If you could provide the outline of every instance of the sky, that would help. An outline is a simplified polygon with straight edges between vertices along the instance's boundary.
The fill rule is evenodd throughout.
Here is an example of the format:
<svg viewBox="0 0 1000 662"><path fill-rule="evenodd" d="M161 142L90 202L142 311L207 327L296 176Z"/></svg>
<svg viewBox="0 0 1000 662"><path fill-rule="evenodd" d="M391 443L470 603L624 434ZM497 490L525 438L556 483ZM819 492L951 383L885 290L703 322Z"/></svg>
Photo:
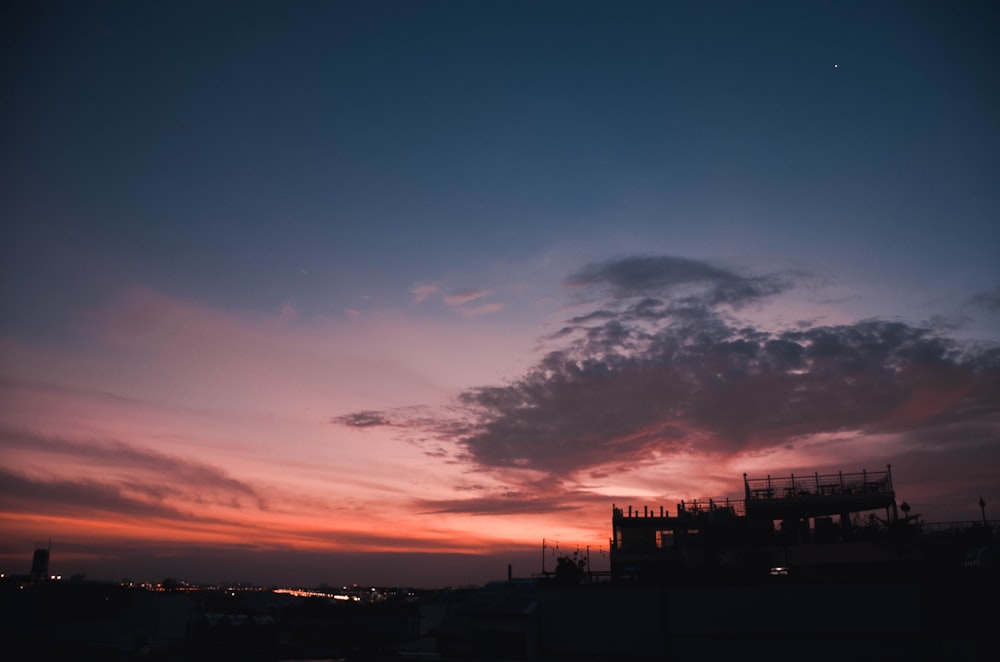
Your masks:
<svg viewBox="0 0 1000 662"><path fill-rule="evenodd" d="M673 509L680 500L742 496L742 478L891 468L897 495L926 521L973 520L1000 512L1000 46L1000 8L992 2L565 2L557 1L29 2L3 2L0 43L0 564L6 572L28 572L33 549L51 544L53 572L107 579L453 586L540 572L560 554L587 552L594 570L606 568L613 505Z"/></svg>

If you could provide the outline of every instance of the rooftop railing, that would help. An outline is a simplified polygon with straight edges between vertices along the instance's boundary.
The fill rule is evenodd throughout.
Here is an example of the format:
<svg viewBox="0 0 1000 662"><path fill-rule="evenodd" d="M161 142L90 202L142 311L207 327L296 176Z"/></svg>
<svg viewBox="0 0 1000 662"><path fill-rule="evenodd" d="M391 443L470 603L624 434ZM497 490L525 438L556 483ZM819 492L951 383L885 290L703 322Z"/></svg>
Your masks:
<svg viewBox="0 0 1000 662"><path fill-rule="evenodd" d="M676 517L704 515L714 513L723 513L727 512L733 515L746 516L746 508L744 500L736 500L722 497L703 500L681 501L676 507ZM627 509L614 506L613 510L616 517L623 518L647 518L651 517L668 518L672 516L669 510L663 506L653 507L645 505L640 508L628 505Z"/></svg>
<svg viewBox="0 0 1000 662"><path fill-rule="evenodd" d="M741 500L732 500L727 497L714 499L685 501L683 499L677 506L678 517L682 514L695 515L723 511L727 511L732 514L741 516L746 514L745 502Z"/></svg>
<svg viewBox="0 0 1000 662"><path fill-rule="evenodd" d="M868 494L887 494L893 491L890 466L884 471L870 472L866 470L858 473L815 474L802 476L792 474L788 477L749 478L744 474L746 498L748 501L778 499Z"/></svg>
<svg viewBox="0 0 1000 662"><path fill-rule="evenodd" d="M745 491L745 500L736 500L725 497L702 500L682 501L676 507L677 516L698 516L708 513L729 511L732 515L745 516L748 502L778 499L809 498L855 495L887 495L893 492L891 468L888 464L886 470L872 472L865 470L855 473L818 474L782 477L749 478L744 473ZM627 518L671 517L670 511L662 505L652 506L644 505L640 507L630 506L626 509L613 506L614 517Z"/></svg>

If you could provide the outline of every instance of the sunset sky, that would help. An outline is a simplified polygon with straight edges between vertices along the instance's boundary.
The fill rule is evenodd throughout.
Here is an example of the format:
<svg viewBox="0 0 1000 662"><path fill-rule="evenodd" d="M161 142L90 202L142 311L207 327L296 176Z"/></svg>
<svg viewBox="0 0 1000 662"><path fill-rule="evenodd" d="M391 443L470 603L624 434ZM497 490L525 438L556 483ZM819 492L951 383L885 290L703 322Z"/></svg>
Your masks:
<svg viewBox="0 0 1000 662"><path fill-rule="evenodd" d="M52 541L52 571L98 579L242 580L263 583L457 585L541 571L543 539L563 553L589 547L594 568L606 567L612 504L674 508L681 499L741 496L742 476L892 469L897 494L927 521L967 520L1000 515L1000 5L992 2L322 2L23 2L3 3L0 67L0 571L28 572L34 547Z"/></svg>

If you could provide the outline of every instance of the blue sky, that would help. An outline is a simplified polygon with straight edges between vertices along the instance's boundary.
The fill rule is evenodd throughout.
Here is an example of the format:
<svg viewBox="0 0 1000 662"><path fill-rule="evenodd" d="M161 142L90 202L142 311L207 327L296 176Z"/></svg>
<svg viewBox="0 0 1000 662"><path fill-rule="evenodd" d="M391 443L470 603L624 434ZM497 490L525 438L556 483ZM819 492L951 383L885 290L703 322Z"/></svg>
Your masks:
<svg viewBox="0 0 1000 662"><path fill-rule="evenodd" d="M108 266L176 291L252 308L274 308L289 299L308 307L358 306L358 295L404 291L408 281L475 271L485 259L518 262L567 245L582 251L651 252L734 259L801 259L869 276L888 271L932 294L989 286L996 255L997 99L989 6L974 2L950 8L932 4L672 3L264 3L198 3L16 5L6 69L5 152L8 208L33 224L13 224L23 241L43 244L35 251L15 250L21 260L58 248L98 254Z"/></svg>
<svg viewBox="0 0 1000 662"><path fill-rule="evenodd" d="M1000 98L997 8L992 3L858 2L438 2L12 2L4 5L0 141L4 227L0 308L4 382L0 416L19 461L8 469L49 495L63 479L27 452L25 437L63 440L60 449L123 445L214 467L268 495L281 492L319 443L345 450L380 439L386 457L402 457L386 475L451 457L431 496L406 493L414 518L429 501L450 503L473 490L593 504L613 499L621 481L596 486L579 478L577 461L557 461L545 434L525 439L546 451L514 458L560 476L565 492L533 492L534 478L504 474L495 436L445 419L456 403L483 405L480 389L533 381L552 350L597 361L617 353L654 351L579 337L597 313L637 332L637 297L658 297L657 333L678 333L679 305L696 299L713 310L701 323L745 326L806 347L821 327L855 331L864 319L904 324L901 332L864 327L885 343L978 342L953 368L974 376L948 402L996 389L993 350L1000 339ZM634 459L685 467L685 477L649 490L662 498L707 496L753 463L739 446L708 444L723 474L642 442ZM866 415L833 406L847 421L798 432L884 440ZM241 449L235 442L262 408L297 425ZM267 464L278 446L288 454L268 482L251 467L228 467L223 450ZM926 495L944 517L961 517L967 495L943 487ZM469 553L446 543L448 537L485 535L477 518L441 533L438 553ZM999 443L995 408L973 418L986 449ZM996 490L999 469L992 449L978 482ZM844 456L883 464L907 446ZM565 532L578 540L601 539L607 522L598 514L590 530ZM692 439L725 434L694 417L685 429ZM807 456L776 454L774 471L811 464ZM504 539L515 548L560 525L539 519L528 540ZM158 413L146 425L133 422L132 400ZM604 441L593 440L593 475L602 474ZM347 450L329 466L377 461ZM11 539L58 536L8 525ZM219 417L204 428L176 406ZM889 409L931 397L921 390L891 401ZM803 443L765 426L778 448ZM293 405L304 392L316 405L302 412ZM135 497L120 484L106 484L123 501ZM485 476L475 487L462 482L465 470ZM338 497L326 487L311 496L318 502ZM836 466L837 456L817 454L814 463ZM78 403L99 395L108 410ZM193 439L211 435L212 454ZM930 433L915 422L904 434Z"/></svg>

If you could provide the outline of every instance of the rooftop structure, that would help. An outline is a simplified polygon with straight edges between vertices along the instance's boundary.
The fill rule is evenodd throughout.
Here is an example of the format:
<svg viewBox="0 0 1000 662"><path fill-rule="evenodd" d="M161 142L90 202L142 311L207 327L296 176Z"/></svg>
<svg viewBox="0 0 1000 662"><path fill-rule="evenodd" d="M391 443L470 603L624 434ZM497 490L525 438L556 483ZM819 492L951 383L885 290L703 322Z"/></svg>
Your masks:
<svg viewBox="0 0 1000 662"><path fill-rule="evenodd" d="M812 518L835 515L840 516L842 524L849 523L849 514L892 508L892 517L896 518L896 507L890 465L884 471L876 472L844 473L802 476L791 475L787 478L775 478L771 477L751 479L744 474L745 499L748 517L764 519Z"/></svg>

